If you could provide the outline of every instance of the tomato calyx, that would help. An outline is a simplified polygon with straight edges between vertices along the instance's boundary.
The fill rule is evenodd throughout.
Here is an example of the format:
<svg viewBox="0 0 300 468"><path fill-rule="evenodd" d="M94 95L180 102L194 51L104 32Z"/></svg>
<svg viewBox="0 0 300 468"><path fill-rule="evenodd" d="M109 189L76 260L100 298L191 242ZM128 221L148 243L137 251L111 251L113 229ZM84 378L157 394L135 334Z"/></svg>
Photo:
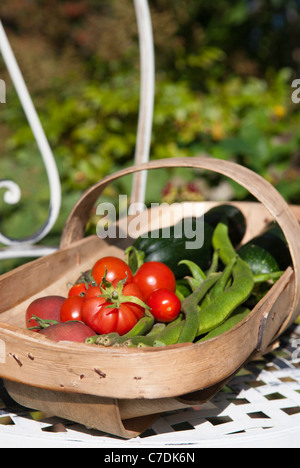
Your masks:
<svg viewBox="0 0 300 468"><path fill-rule="evenodd" d="M102 280L99 286L102 294L99 296L104 298L107 304L105 308L118 309L122 303L132 303L142 307L146 310L151 308L147 304L137 297L135 296L124 295L123 292L124 287L127 281L127 275L124 279L118 280L113 281L115 282L110 282L106 280L105 275Z"/></svg>

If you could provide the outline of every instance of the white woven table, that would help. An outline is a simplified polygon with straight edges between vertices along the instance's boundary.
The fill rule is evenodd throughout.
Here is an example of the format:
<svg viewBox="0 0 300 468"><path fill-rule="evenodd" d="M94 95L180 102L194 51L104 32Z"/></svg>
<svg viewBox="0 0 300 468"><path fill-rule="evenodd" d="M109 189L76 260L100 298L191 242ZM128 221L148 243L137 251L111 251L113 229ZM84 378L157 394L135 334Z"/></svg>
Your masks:
<svg viewBox="0 0 300 468"><path fill-rule="evenodd" d="M2 385L0 389L0 448L46 447L119 448L131 449L136 448L175 448L190 449L202 447L300 447L300 327L296 327L281 338L281 347L271 354L250 363L235 377L207 404L200 407L177 411L163 415L140 437L130 440L121 440L105 433L95 431L62 419L45 415L19 406L10 399Z"/></svg>

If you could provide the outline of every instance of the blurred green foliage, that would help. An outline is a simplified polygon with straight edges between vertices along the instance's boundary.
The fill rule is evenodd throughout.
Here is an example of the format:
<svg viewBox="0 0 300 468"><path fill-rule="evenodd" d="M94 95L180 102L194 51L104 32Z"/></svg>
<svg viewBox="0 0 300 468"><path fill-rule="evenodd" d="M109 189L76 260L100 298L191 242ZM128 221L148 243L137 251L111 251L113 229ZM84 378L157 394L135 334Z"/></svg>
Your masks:
<svg viewBox="0 0 300 468"><path fill-rule="evenodd" d="M235 161L252 169L267 179L292 203L300 203L300 117L299 106L292 103L292 81L300 75L300 2L296 0L241 0L212 2L207 0L151 0L150 4L153 21L156 57L156 93L151 158L180 157L208 154L212 157ZM55 227L46 240L48 244L57 245L66 217L82 192L109 173L133 163L139 104L139 53L134 12L131 0L30 1L2 0L0 12L39 113L44 128L54 152L62 183L63 200L61 213ZM35 143L14 90L2 64L0 75L8 79L7 105L1 106L0 137L0 168L2 177L15 180L22 188L22 205L8 206L1 201L1 231L20 238L38 229L47 216L49 191L46 175ZM161 171L159 176L149 174L147 202L157 201L157 193L172 202L183 196L187 199L208 198L223 182L216 174L197 175L195 185L195 175L189 171ZM130 193L130 178L121 181L106 190L105 196L115 201L119 193ZM250 194L230 181L230 190L219 193L227 198L248 199Z"/></svg>

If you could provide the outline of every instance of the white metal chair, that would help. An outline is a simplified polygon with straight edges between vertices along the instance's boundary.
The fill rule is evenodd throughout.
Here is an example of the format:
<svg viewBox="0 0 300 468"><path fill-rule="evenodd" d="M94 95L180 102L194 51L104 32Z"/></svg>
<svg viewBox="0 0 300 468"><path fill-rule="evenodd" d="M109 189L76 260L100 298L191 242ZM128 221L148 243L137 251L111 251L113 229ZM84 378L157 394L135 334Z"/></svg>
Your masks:
<svg viewBox="0 0 300 468"><path fill-rule="evenodd" d="M61 206L61 184L53 153L46 136L12 49L0 18L0 50L36 141L46 169L50 190L50 198L48 218L42 227L33 235L24 239L10 238L0 232L0 241L5 247L0 250L0 259L11 258L36 257L43 256L53 252L55 248L42 246L38 243L46 237L53 227L59 214ZM135 158L135 163L148 162L152 129L154 98L155 76L154 51L151 18L147 0L134 0L139 35L141 62L141 94ZM132 188L132 203L144 202L147 173L143 172L134 177ZM6 189L4 199L6 203L15 204L20 201L21 193L19 186L13 181L0 179L0 188Z"/></svg>

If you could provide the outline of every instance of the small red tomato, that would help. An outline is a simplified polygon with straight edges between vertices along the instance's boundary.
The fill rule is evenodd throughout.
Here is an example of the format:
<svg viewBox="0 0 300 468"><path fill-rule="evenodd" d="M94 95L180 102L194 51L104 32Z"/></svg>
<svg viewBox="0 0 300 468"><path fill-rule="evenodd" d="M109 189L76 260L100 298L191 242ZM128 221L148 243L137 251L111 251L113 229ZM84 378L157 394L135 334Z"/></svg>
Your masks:
<svg viewBox="0 0 300 468"><path fill-rule="evenodd" d="M143 295L146 300L153 291L163 288L175 293L176 289L176 280L174 275L172 271L169 267L164 264L160 262L153 262L145 262L139 269L133 278L133 282L138 285Z"/></svg>
<svg viewBox="0 0 300 468"><path fill-rule="evenodd" d="M62 322L75 321L81 321L81 312L82 306L84 302L84 298L80 296L71 296L65 300L61 308L60 314L60 318Z"/></svg>
<svg viewBox="0 0 300 468"><path fill-rule="evenodd" d="M38 327L38 323L31 317L34 315L44 320L53 320L59 322L61 321L60 314L61 308L66 298L59 296L46 296L33 300L35 301L31 302L26 311L26 315L25 319L27 328ZM40 330L36 329L37 330L31 330L37 332Z"/></svg>
<svg viewBox="0 0 300 468"><path fill-rule="evenodd" d="M81 283L75 283L70 289L68 293L68 297L74 296L78 296L80 295L84 296L85 295L87 291L87 287L85 283Z"/></svg>
<svg viewBox="0 0 300 468"><path fill-rule="evenodd" d="M116 279L125 279L127 276L127 283L131 283L133 275L129 267L126 262L116 257L111 256L107 256L100 259L95 263L92 269L92 276L97 284L100 284L106 272L106 279L108 282L112 282Z"/></svg>
<svg viewBox="0 0 300 468"><path fill-rule="evenodd" d="M151 313L158 322L162 322L167 323L172 321L177 318L181 310L181 303L177 295L170 291L166 289L158 289L152 292L148 298L147 303L151 310Z"/></svg>

